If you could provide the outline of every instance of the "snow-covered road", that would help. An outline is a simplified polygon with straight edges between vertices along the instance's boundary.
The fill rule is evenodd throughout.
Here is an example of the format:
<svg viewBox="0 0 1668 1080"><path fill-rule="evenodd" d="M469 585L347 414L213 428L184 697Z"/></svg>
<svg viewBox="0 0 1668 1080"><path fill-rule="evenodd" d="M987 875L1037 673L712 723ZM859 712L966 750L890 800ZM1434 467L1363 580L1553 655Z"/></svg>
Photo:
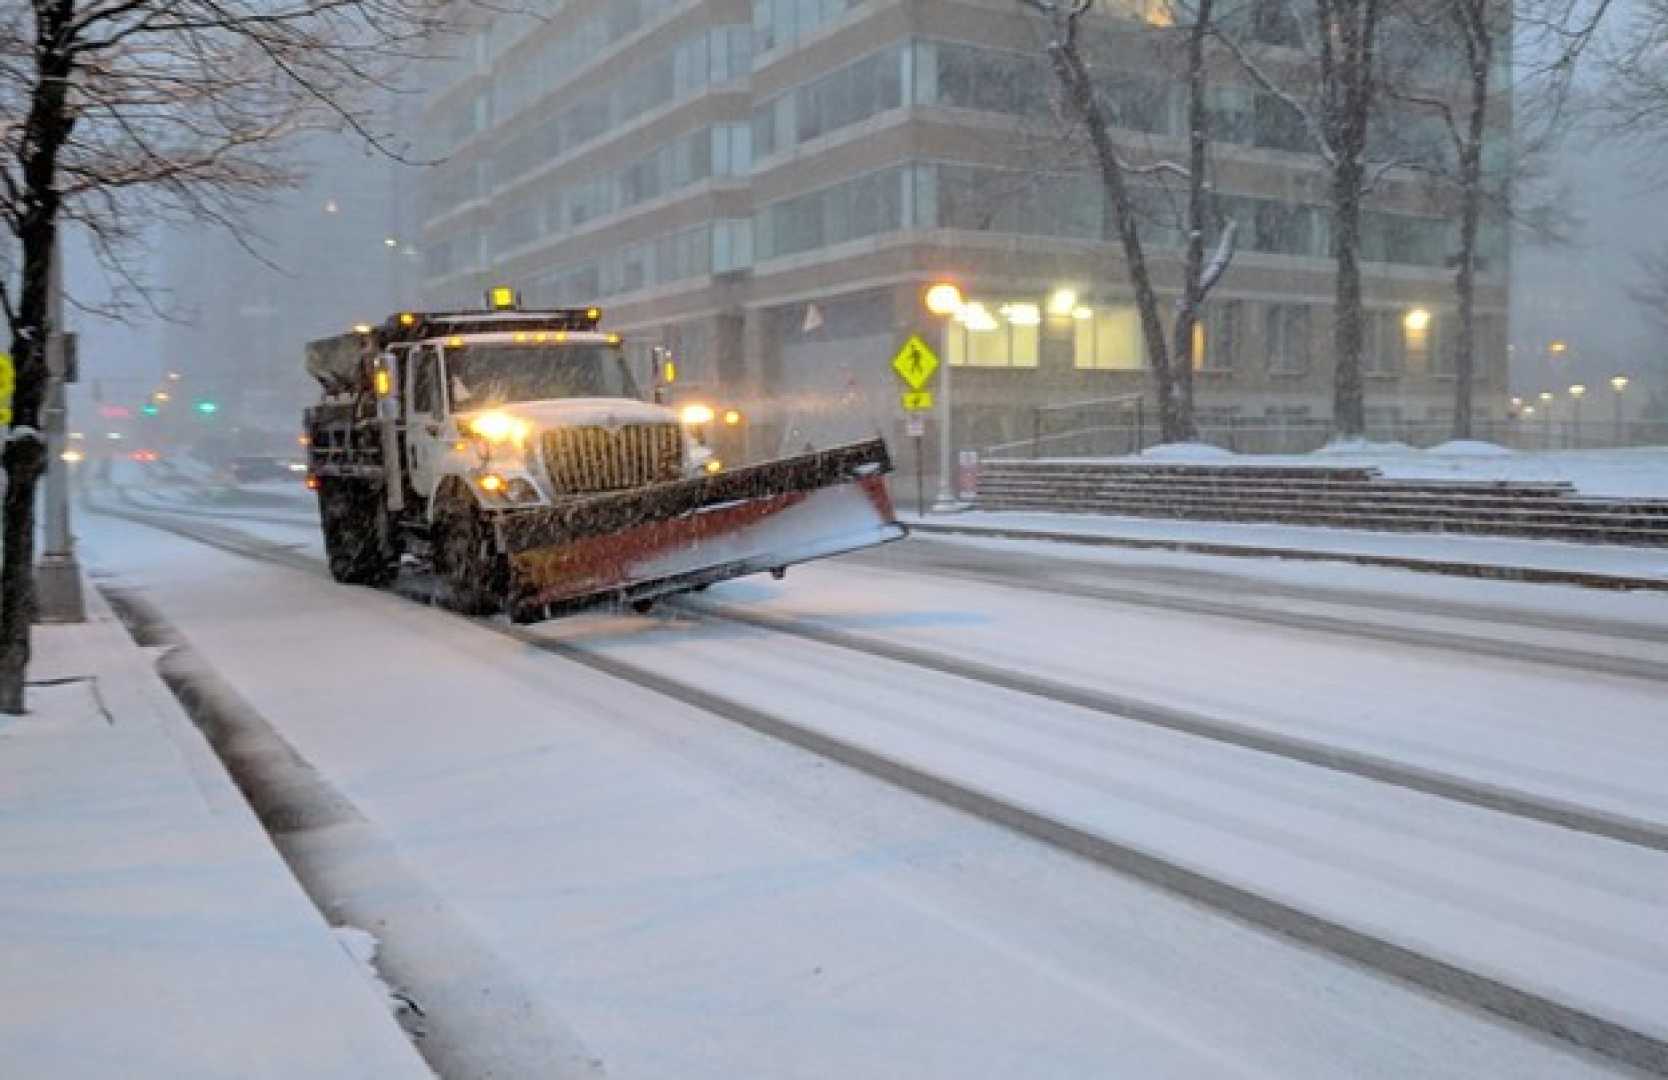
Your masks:
<svg viewBox="0 0 1668 1080"><path fill-rule="evenodd" d="M187 486L99 495L100 505L152 521L83 516L89 563L147 591L184 636L377 826L492 947L523 972L617 1076L1580 1075L1614 1063L1542 1036L1560 1026L1644 1065L1668 1042L1668 716L1668 603L1661 597L1605 596L1542 586L1428 580L1385 571L1249 566L1110 554L1065 557L1023 545L912 541L880 553L796 570L785 583L737 582L648 618L593 614L517 631L326 581L306 502L203 500ZM984 820L1005 812L1046 825L1017 833ZM1171 871L1201 885L1154 888Z"/></svg>

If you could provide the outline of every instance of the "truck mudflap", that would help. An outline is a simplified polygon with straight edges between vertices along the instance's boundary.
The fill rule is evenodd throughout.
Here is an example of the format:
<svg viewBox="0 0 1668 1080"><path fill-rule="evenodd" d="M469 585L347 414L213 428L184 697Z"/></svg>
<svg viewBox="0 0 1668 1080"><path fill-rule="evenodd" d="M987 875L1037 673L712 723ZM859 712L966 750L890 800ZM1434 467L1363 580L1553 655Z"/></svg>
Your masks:
<svg viewBox="0 0 1668 1080"><path fill-rule="evenodd" d="M886 543L907 535L894 512L884 478L891 466L884 443L878 439L741 468L720 474L576 500L551 509L516 513L503 519L501 536L510 563L508 609L517 621L533 621L567 609L607 600L644 600L758 572L782 570L791 565Z"/></svg>

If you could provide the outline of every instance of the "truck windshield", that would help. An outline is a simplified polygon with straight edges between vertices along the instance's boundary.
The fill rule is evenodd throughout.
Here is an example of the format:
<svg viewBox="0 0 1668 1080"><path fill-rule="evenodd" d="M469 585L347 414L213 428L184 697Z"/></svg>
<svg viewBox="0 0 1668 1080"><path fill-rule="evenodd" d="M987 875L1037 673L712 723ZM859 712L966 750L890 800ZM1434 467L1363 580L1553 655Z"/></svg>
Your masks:
<svg viewBox="0 0 1668 1080"><path fill-rule="evenodd" d="M619 348L601 344L547 345L507 345L450 346L446 351L449 396L454 410L462 411L505 403L580 397L636 398L640 396Z"/></svg>

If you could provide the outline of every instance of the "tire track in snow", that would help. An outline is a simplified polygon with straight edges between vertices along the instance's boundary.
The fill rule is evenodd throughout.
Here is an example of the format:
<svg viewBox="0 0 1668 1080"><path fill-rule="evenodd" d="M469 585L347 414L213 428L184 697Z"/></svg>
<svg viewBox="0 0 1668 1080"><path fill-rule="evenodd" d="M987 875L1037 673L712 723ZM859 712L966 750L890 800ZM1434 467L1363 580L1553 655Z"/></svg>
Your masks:
<svg viewBox="0 0 1668 1080"><path fill-rule="evenodd" d="M1448 653L1462 653L1535 665L1544 665L1668 683L1668 664L1640 658L1444 630L1406 627L1317 613L1294 612L1225 601L1079 582L1056 582L1034 576L1016 576L962 566L950 569L929 566L929 572L1009 588L1016 588L1079 599L1085 598L1138 607L1237 620L1325 634L1338 634ZM1509 625L1504 617L1494 618L1385 604L1386 610L1436 614ZM1641 627L1616 635L1638 640L1668 642L1668 630L1659 637L1649 634L1653 628ZM1548 620L1559 624L1544 628L1571 632L1605 633L1591 628L1578 629L1571 620ZM1530 614L1522 625L1534 625ZM1283 593L1270 592L1276 599Z"/></svg>
<svg viewBox="0 0 1668 1080"><path fill-rule="evenodd" d="M678 606L709 616L729 620L1031 696L1303 763L1497 812L1668 853L1668 825L1607 813L1566 801L1551 799L1385 758L1145 700L1092 689L898 643L876 641L848 632L803 621L746 611L711 601L684 599Z"/></svg>

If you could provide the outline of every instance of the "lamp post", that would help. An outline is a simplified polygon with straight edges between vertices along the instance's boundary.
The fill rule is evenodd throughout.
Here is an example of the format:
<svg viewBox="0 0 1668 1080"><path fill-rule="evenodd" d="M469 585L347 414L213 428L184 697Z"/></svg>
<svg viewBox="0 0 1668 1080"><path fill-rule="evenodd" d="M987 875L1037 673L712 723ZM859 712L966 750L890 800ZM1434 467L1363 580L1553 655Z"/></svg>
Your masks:
<svg viewBox="0 0 1668 1080"><path fill-rule="evenodd" d="M964 308L964 300L958 286L945 282L932 285L925 294L925 304L929 312L944 319L945 330L941 343L945 356L940 368L939 400L938 407L940 463L940 484L932 510L937 513L952 512L961 508L955 499L952 484L953 456L951 392L953 365L950 360L948 342L951 322Z"/></svg>
<svg viewBox="0 0 1668 1080"><path fill-rule="evenodd" d="M1572 408L1572 429L1571 448L1579 448L1581 437L1581 403L1587 389L1584 384L1574 384L1569 387L1569 393L1573 403Z"/></svg>
<svg viewBox="0 0 1668 1080"><path fill-rule="evenodd" d="M1555 395L1549 391L1542 391L1539 396L1545 415L1545 448L1551 449L1553 442L1553 423Z"/></svg>
<svg viewBox="0 0 1668 1080"><path fill-rule="evenodd" d="M65 332L62 241L61 234L54 247L49 268L47 349L49 380L43 415L48 450L42 553L35 570L36 611L43 622L84 622L86 617L80 572L69 514L70 469L78 460L67 445L68 426L66 384L75 381L74 338Z"/></svg>
<svg viewBox="0 0 1668 1080"><path fill-rule="evenodd" d="M1629 376L1617 375L1608 380L1614 392L1614 421L1615 441L1618 446L1624 444L1624 435L1623 428L1624 424L1623 395L1630 382Z"/></svg>

